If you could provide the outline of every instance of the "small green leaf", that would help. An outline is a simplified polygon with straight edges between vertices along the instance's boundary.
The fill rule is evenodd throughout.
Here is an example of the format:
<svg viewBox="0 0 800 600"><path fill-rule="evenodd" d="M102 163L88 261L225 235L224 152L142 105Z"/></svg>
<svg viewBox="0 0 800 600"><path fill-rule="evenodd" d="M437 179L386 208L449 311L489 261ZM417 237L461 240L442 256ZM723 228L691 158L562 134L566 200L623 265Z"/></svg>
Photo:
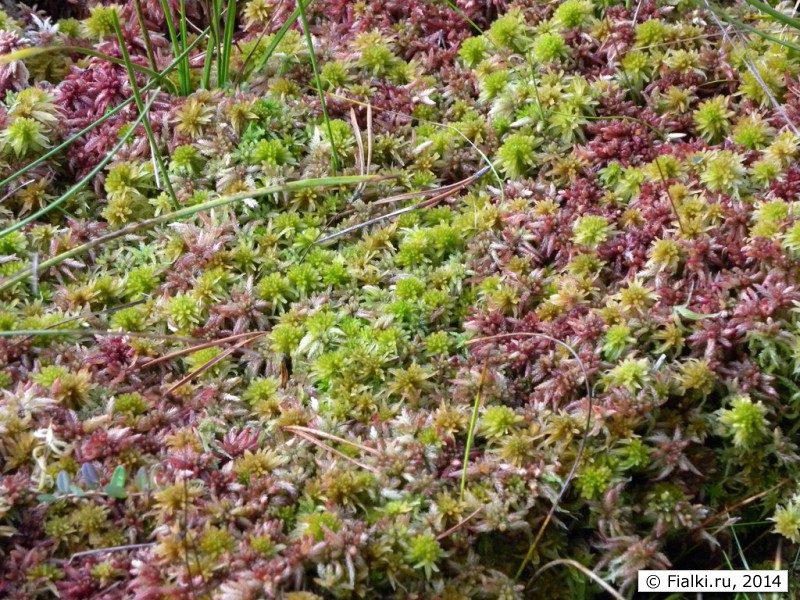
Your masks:
<svg viewBox="0 0 800 600"><path fill-rule="evenodd" d="M137 490L144 492L150 491L151 487L149 475L144 467L140 467L136 474L134 482Z"/></svg>
<svg viewBox="0 0 800 600"><path fill-rule="evenodd" d="M85 496L85 492L77 485L73 483L73 484L70 485L69 489L72 494L79 497L83 497Z"/></svg>
<svg viewBox="0 0 800 600"><path fill-rule="evenodd" d="M37 496L37 500L40 502L47 503L51 503L56 501L57 497L53 494L41 494Z"/></svg>
<svg viewBox="0 0 800 600"><path fill-rule="evenodd" d="M109 496L120 499L124 499L126 496L126 492L124 488L117 486L109 484L103 488L104 493Z"/></svg>
<svg viewBox="0 0 800 600"><path fill-rule="evenodd" d="M684 305L674 306L673 309L674 312L685 319L694 320L700 320L708 318L714 318L722 314L721 312L710 314L704 314L698 313L689 309Z"/></svg>
<svg viewBox="0 0 800 600"><path fill-rule="evenodd" d="M109 486L112 487L124 488L127 478L126 468L121 465L116 467L114 471L110 480Z"/></svg>

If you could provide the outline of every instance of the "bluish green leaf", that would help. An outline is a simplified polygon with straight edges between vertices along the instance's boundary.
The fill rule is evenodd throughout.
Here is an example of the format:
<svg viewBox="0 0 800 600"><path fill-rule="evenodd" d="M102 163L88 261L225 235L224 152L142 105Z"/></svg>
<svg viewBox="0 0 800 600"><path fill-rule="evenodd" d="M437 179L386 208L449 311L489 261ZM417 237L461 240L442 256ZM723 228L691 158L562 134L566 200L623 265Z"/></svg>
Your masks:
<svg viewBox="0 0 800 600"><path fill-rule="evenodd" d="M82 479L87 486L91 489L97 488L100 484L99 477L95 468L91 463L84 463L81 467L80 471Z"/></svg>
<svg viewBox="0 0 800 600"><path fill-rule="evenodd" d="M56 489L63 494L67 494L70 490L71 478L69 473L63 470L58 473L56 480Z"/></svg>
<svg viewBox="0 0 800 600"><path fill-rule="evenodd" d="M146 469L144 467L140 467L136 474L134 482L137 490L144 492L150 491L151 488L150 479Z"/></svg>

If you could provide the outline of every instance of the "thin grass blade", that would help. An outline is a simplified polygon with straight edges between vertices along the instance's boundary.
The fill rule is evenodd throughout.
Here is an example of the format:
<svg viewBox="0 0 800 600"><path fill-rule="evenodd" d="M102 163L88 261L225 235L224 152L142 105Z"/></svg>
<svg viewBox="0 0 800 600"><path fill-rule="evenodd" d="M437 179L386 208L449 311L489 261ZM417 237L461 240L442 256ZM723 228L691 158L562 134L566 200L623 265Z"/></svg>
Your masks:
<svg viewBox="0 0 800 600"><path fill-rule="evenodd" d="M310 31L305 8L302 1L299 1L298 6L309 52L310 60L314 77L315 84L321 102L323 117L328 133L331 145L333 168L334 173L338 172L341 166L341 161L334 141L325 99L325 93L323 89Z"/></svg>
<svg viewBox="0 0 800 600"><path fill-rule="evenodd" d="M180 94L186 97L189 93L188 82L184 73L184 63L188 64L188 55L185 51L187 47L181 48L177 32L174 25L171 11L168 4L168 0L161 0L161 4L174 56L182 58L178 62L179 82Z"/></svg>
<svg viewBox="0 0 800 600"><path fill-rule="evenodd" d="M76 184L61 196L43 208L14 224L7 227L0 232L0 240L8 234L21 228L49 212L64 203L71 198L87 185L107 164L133 135L136 129L143 119L150 107L157 97L159 89L157 89L153 96L148 102L144 110L130 128L104 159L97 165L83 178Z"/></svg>
<svg viewBox="0 0 800 600"><path fill-rule="evenodd" d="M460 485L459 500L463 500L466 484L467 473L469 462L469 457L474 441L474 437L477 424L479 409L482 397L482 393L488 370L488 360L484 365L476 394L469 426L468 434L463 461L462 474Z"/></svg>
<svg viewBox="0 0 800 600"><path fill-rule="evenodd" d="M87 133L91 131L117 114L135 100L131 97L112 109L104 115L60 144L19 170L0 182L0 188L8 184L30 170L41 164L62 150L68 147L78 139ZM141 88L141 92L145 92L150 90L166 77L166 75L176 67L181 59L194 49L208 32L207 28L201 37L198 37L186 51L169 65L153 80Z"/></svg>
<svg viewBox="0 0 800 600"><path fill-rule="evenodd" d="M111 241L131 234L137 231L173 221L193 216L197 213L224 206L252 198L283 192L319 187L329 187L349 185L353 185L366 181L382 181L392 176L342 176L301 180L257 189L221 197L198 205L188 207L157 217L135 223L95 239L64 252L43 262L39 266L39 270L44 270L59 264L68 259L81 254ZM4 291L23 280L31 274L31 268L26 268L19 271L4 281L0 282L0 292ZM16 228L22 225L17 224Z"/></svg>
<svg viewBox="0 0 800 600"><path fill-rule="evenodd" d="M24 48L7 54L0 55L0 64L6 64L17 61L23 61L27 59L38 57L45 54L58 52L65 53L74 53L83 54L108 61L121 66L126 66L123 60L93 49L76 46L41 46L39 47ZM153 69L139 65L134 64L133 68L137 71L152 77L159 77L159 73Z"/></svg>
<svg viewBox="0 0 800 600"><path fill-rule="evenodd" d="M132 94L140 116L143 116L143 123L148 140L150 144L152 156L155 160L165 186L175 208L179 206L174 190L169 179L169 175L158 147L158 143L153 132L149 119L148 111L143 104L130 57L119 21L116 12L112 12L112 19L123 59L128 70L129 82L131 86Z"/></svg>
<svg viewBox="0 0 800 600"><path fill-rule="evenodd" d="M225 16L225 25L218 68L218 87L224 87L228 84L230 63L233 44L233 36L236 17L237 5L236 0L228 0Z"/></svg>
<svg viewBox="0 0 800 600"><path fill-rule="evenodd" d="M141 34L144 42L149 64L154 71L158 71L158 67L155 56L149 32L146 26L146 22L144 16L141 5L141 0L134 0L134 7Z"/></svg>
<svg viewBox="0 0 800 600"><path fill-rule="evenodd" d="M188 56L181 61L179 71L181 75L181 85L184 96L191 94L191 80ZM180 46L182 52L188 47L188 39L187 22L185 6L185 0L180 0Z"/></svg>
<svg viewBox="0 0 800 600"><path fill-rule="evenodd" d="M757 28L747 24L733 17L724 10L709 3L704 7L708 8L725 22L759 36L766 40L787 47L800 53L800 46L789 41L783 40Z"/></svg>
<svg viewBox="0 0 800 600"><path fill-rule="evenodd" d="M746 3L760 11L770 16L781 23L796 30L800 30L800 20L789 16L781 12L769 5L759 0L745 0Z"/></svg>
<svg viewBox="0 0 800 600"><path fill-rule="evenodd" d="M301 11L301 6L305 8L310 4L311 0L305 2L299 0L298 5L279 30L275 33L270 42L263 55L259 60L255 67L255 71L261 71L264 67L271 56L286 34L293 25L300 15Z"/></svg>

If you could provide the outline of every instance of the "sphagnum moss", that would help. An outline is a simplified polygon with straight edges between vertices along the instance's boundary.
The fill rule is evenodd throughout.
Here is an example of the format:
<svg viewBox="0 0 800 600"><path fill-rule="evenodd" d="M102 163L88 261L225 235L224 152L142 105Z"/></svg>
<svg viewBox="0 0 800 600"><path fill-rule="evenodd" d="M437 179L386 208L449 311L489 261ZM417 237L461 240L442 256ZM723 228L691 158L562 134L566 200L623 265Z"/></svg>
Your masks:
<svg viewBox="0 0 800 600"><path fill-rule="evenodd" d="M368 172L393 177L367 186L300 190L256 198L120 238L21 280L0 295L0 331L44 330L48 335L17 336L1 344L0 475L1 590L27 598L53 589L65 598L115 594L322 597L574 597L567 571L544 571L529 588L514 576L524 556L577 560L629 594L638 568L722 567L715 548L736 556L735 541L714 517L733 506L743 522L775 521L736 529L751 565L769 558L750 542L765 534L784 537L782 564L791 564L798 538L796 428L798 225L798 138L793 128L800 67L792 50L747 31L726 42L709 14L681 4L644 3L635 10L593 1L458 4L414 0L388 10L377 0L358 5L328 1L305 6L329 120L325 123L303 33L283 26L294 8L249 0L235 21L229 90L199 89L203 59L192 53L187 98L159 93L149 118L179 204L185 208L228 194L329 174L334 147L346 174ZM107 232L173 210L129 105L24 175L9 180L3 227L48 204L98 163L126 132L135 134L80 196L0 240L0 271L5 277L98 238ZM9 175L126 101L130 84L121 64L63 54L58 69L14 60L0 65L2 165ZM139 23L131 5L82 7L54 30L40 12L0 12L0 50L89 41L114 57L112 10L122 23ZM412 196L390 208L374 202L406 192L437 198L430 205L331 239L326 236L420 200ZM153 41L168 35L160 3L140 3ZM146 61L144 33L133 27L122 30L134 62ZM480 172L486 155L495 171L439 197L436 190ZM201 2L185 0L182 11L203 29ZM70 555L133 542L136 546L106 554ZM557 497L559 504L560 526L544 519ZM738 20L763 26L735 3Z"/></svg>

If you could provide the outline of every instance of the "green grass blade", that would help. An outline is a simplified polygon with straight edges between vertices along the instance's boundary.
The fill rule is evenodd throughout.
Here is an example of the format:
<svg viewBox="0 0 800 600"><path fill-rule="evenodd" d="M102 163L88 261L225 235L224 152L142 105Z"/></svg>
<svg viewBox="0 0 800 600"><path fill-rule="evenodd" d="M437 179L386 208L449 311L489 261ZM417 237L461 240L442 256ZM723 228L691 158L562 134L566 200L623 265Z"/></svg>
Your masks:
<svg viewBox="0 0 800 600"><path fill-rule="evenodd" d="M188 56L180 62L181 86L183 95L186 96L191 93L191 87L190 70ZM187 22L185 6L185 0L180 0L180 46L182 52L188 47L188 39Z"/></svg>
<svg viewBox="0 0 800 600"><path fill-rule="evenodd" d="M156 61L151 39L148 31L146 27L146 23L141 5L141 0L134 0L134 8L136 13L137 19L145 46L149 64L154 71L158 71L158 66Z"/></svg>
<svg viewBox="0 0 800 600"><path fill-rule="evenodd" d="M483 34L485 32L474 22L451 0L446 0L446 3L450 9L457 13L461 17L471 25L479 34Z"/></svg>
<svg viewBox="0 0 800 600"><path fill-rule="evenodd" d="M157 89L155 93L130 129L111 150L108 155L83 178L69 190L57 199L41 209L16 223L7 227L0 232L0 240L6 235L21 228L56 208L71 198L91 181L105 166L115 155L119 150L134 134L137 126L141 123L144 117L157 96L159 90Z"/></svg>
<svg viewBox="0 0 800 600"><path fill-rule="evenodd" d="M800 20L789 16L777 10L771 6L759 0L745 0L746 3L760 11L767 14L776 20L783 24L793 28L796 30L800 30Z"/></svg>
<svg viewBox="0 0 800 600"><path fill-rule="evenodd" d="M306 8L300 0L298 7L300 11L300 15L309 51L311 65L314 77L315 83L322 106L323 118L327 128L332 150L333 169L334 173L340 169L341 161L334 141L325 99L325 95L320 77L312 39L305 9Z"/></svg>
<svg viewBox="0 0 800 600"><path fill-rule="evenodd" d="M465 490L467 473L469 462L469 456L474 440L474 435L477 423L479 409L481 402L482 392L488 368L488 361L484 365L474 403L468 431L468 436L465 448L460 486L460 493L459 500L463 500Z"/></svg>
<svg viewBox="0 0 800 600"><path fill-rule="evenodd" d="M0 64L5 64L19 60L21 61L54 52L75 53L83 54L108 61L121 66L125 66L124 61L110 55L88 48L77 46L43 46L39 47L24 48L7 54L0 55ZM133 69L151 77L158 77L159 73L147 67L134 64Z"/></svg>
<svg viewBox="0 0 800 600"><path fill-rule="evenodd" d="M211 72L214 59L218 54L219 19L218 4L216 0L206 0L205 5L205 10L211 15L209 28L210 32L210 39L206 46L206 51L201 79L201 86L208 91L211 87Z"/></svg>
<svg viewBox="0 0 800 600"><path fill-rule="evenodd" d="M301 11L301 6L305 8L310 4L311 0L304 1L298 0L298 6L287 19L280 29L274 35L269 45L255 67L255 71L261 71L264 67L271 56L286 34L300 15Z"/></svg>
<svg viewBox="0 0 800 600"><path fill-rule="evenodd" d="M363 176L342 176L300 180L225 196L200 204L183 208L161 216L134 223L64 252L38 265L37 273L113 240L129 235L139 230L149 228L172 221L190 217L200 212L228 205L248 199L282 192L312 188L351 185L365 182L387 180L390 176L367 175ZM5 291L31 275L32 268L24 268L0 283L0 292Z"/></svg>
<svg viewBox="0 0 800 600"><path fill-rule="evenodd" d="M800 53L800 46L788 41L776 37L764 31L760 30L732 17L725 11L710 4L706 6L724 21L730 24L743 29L749 32L759 36L768 41L779 44L796 51Z"/></svg>
<svg viewBox="0 0 800 600"><path fill-rule="evenodd" d="M225 16L225 23L224 36L222 41L221 54L218 67L218 81L217 83L219 87L225 87L228 83L230 62L231 58L233 42L233 36L235 24L237 7L236 0L228 0Z"/></svg>
<svg viewBox="0 0 800 600"><path fill-rule="evenodd" d="M114 116L135 100L131 97L109 111L104 115L57 146L51 149L45 154L20 169L0 182L0 188L1 188L47 160L62 150L66 148L78 139ZM207 28L199 38L179 57L169 65L153 80L141 88L141 92L149 91L165 78L167 74L173 70L177 65L182 56L187 56L200 42L203 36L209 32Z"/></svg>
<svg viewBox="0 0 800 600"><path fill-rule="evenodd" d="M169 179L169 175L158 147L158 143L154 135L149 119L148 112L143 104L138 85L135 79L135 75L119 21L116 12L112 12L112 19L119 44L123 60L128 70L128 75L133 97L137 107L140 116L143 116L143 123L148 140L151 148L151 152L163 179L163 184L166 188L175 208L179 206L174 190Z"/></svg>
<svg viewBox="0 0 800 600"><path fill-rule="evenodd" d="M178 36L172 19L172 15L168 5L168 0L161 0L162 10L163 10L171 45L173 50L173 54L176 58L180 56L185 57L178 61L180 95L184 96L188 95L188 88L184 73L184 59L188 60L188 54L185 53L186 48L181 49Z"/></svg>
<svg viewBox="0 0 800 600"><path fill-rule="evenodd" d="M223 0L212 0L213 6L213 15L214 13L213 27L215 32L214 39L216 57L217 57L218 62L222 52L221 47L221 41L223 33L220 30L220 24L222 20L222 12Z"/></svg>
<svg viewBox="0 0 800 600"><path fill-rule="evenodd" d="M133 102L133 98L129 98L94 122L50 150L45 154L20 169L0 182L0 188L4 187L27 172L50 158L70 145L85 134L94 129L117 114L127 106ZM155 81L151 83L155 85Z"/></svg>

